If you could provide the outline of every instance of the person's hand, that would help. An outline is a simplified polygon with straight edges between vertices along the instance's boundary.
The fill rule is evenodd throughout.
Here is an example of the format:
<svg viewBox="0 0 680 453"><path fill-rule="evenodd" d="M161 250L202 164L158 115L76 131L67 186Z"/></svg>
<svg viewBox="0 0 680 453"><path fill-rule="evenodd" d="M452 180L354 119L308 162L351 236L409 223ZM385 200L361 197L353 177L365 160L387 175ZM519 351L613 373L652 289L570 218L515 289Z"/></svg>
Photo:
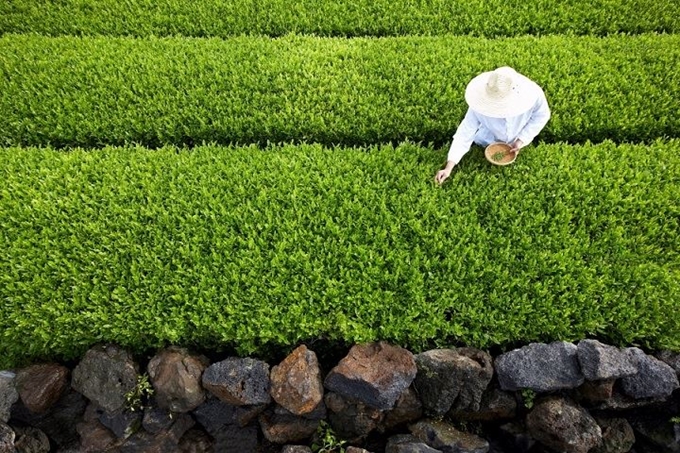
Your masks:
<svg viewBox="0 0 680 453"><path fill-rule="evenodd" d="M524 144L520 139L516 139L511 145L511 149L510 152L517 154L518 154L520 150L524 145Z"/></svg>
<svg viewBox="0 0 680 453"><path fill-rule="evenodd" d="M453 167L449 168L447 165L447 168L438 171L435 177L435 181L439 184L441 185L450 175Z"/></svg>

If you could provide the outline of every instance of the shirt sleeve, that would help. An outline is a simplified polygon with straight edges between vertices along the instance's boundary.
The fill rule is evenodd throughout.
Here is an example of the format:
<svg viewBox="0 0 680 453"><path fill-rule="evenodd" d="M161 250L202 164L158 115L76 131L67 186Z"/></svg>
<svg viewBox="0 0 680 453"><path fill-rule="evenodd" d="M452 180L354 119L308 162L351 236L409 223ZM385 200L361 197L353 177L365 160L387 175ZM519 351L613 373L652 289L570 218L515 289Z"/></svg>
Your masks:
<svg viewBox="0 0 680 453"><path fill-rule="evenodd" d="M542 90L539 98L533 108L528 122L522 129L518 135L517 138L522 141L524 145L529 144L540 132L545 126L550 118L551 114L545 95Z"/></svg>
<svg viewBox="0 0 680 453"><path fill-rule="evenodd" d="M454 136L447 157L447 161L453 161L455 165L460 161L465 154L469 151L476 134L481 124L474 112L469 108L462 122L460 123Z"/></svg>

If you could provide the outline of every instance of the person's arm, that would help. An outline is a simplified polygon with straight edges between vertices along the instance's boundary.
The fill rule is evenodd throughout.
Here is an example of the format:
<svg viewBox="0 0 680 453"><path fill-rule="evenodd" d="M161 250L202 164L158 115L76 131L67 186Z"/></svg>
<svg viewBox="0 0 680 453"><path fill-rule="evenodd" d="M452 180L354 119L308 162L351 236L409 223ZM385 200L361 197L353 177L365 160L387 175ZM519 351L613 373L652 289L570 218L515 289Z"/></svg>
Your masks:
<svg viewBox="0 0 680 453"><path fill-rule="evenodd" d="M542 130L550 119L551 113L544 93L542 90L539 98L534 106L530 117L527 123L517 136L517 140L521 141L520 148L530 143Z"/></svg>
<svg viewBox="0 0 680 453"><path fill-rule="evenodd" d="M470 149L476 133L481 124L475 113L469 108L463 120L459 125L455 134L448 153L445 168L441 170L436 174L435 179L437 183L441 184L450 176L451 172L454 167Z"/></svg>

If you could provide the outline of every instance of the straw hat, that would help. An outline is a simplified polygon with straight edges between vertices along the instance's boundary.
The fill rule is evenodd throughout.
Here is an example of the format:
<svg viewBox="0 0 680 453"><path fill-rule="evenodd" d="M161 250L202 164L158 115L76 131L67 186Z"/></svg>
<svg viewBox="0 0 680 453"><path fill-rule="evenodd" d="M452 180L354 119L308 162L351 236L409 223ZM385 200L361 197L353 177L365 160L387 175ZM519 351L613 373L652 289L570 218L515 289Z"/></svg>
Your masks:
<svg viewBox="0 0 680 453"><path fill-rule="evenodd" d="M509 67L501 67L493 71L482 73L471 80L467 86L465 93L465 100L473 110L483 115L495 118L505 118L519 115L529 110L536 102L541 92L541 88L534 82Z"/></svg>

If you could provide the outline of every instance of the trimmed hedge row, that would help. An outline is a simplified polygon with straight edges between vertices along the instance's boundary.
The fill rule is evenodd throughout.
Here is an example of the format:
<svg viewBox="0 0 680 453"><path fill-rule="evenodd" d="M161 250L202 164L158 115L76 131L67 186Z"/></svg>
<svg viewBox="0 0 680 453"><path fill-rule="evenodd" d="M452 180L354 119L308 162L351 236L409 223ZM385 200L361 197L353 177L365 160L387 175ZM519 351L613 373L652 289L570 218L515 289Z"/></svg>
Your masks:
<svg viewBox="0 0 680 453"><path fill-rule="evenodd" d="M6 0L0 3L0 33L37 33L47 35L169 36L178 35L201 37L226 37L241 34L279 36L292 32L328 36L360 36L433 35L449 34L493 37L506 36L558 34L601 35L616 33L677 32L680 3L672 0L603 0L596 2L585 0L529 0L525 1L489 0L434 0L422 1L366 0L347 1L329 0L298 0L294 2L279 0L171 0L123 2L116 0L51 0Z"/></svg>
<svg viewBox="0 0 680 453"><path fill-rule="evenodd" d="M410 144L359 149L327 148L318 145L230 148L209 146L184 149L106 148L95 152L10 148L0 151L0 369L35 358L75 358L94 342L113 341L137 352L169 343L218 349L234 345L241 354L262 353L271 345L285 346L320 337L351 342L383 339L418 350L428 346L459 344L482 347L532 341L571 340L595 336L612 343L680 349L680 243L680 139L646 145L542 145L527 149L512 167L493 167L483 160L480 148L467 155L445 186L437 187L432 180L446 153Z"/></svg>
<svg viewBox="0 0 680 453"><path fill-rule="evenodd" d="M680 72L668 69L680 66L680 35L643 35L602 38L553 36L541 38L526 37L491 40L467 37L352 39L289 36L284 38L244 37L230 39L162 38L59 38L4 36L0 41L0 146L73 146L96 147L137 143L152 147L203 143L239 144L299 141L352 145L404 141L449 142L467 107L462 96L467 82L478 73L509 64L538 82L546 91L554 115L540 138L547 141L647 141L666 136L680 137L680 117L677 113L680 96Z"/></svg>

